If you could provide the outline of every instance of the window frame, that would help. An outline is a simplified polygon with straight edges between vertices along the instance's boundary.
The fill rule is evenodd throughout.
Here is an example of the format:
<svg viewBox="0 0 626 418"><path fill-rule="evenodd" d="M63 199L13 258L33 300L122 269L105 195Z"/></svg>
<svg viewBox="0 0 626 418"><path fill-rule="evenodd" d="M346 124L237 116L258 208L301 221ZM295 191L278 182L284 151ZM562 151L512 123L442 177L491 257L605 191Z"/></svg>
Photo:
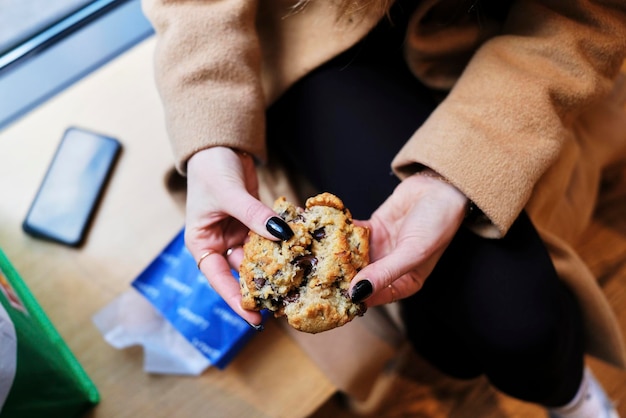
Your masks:
<svg viewBox="0 0 626 418"><path fill-rule="evenodd" d="M0 56L0 131L4 128L45 101L154 33L152 27L143 14L140 0L95 0L35 36Z"/></svg>

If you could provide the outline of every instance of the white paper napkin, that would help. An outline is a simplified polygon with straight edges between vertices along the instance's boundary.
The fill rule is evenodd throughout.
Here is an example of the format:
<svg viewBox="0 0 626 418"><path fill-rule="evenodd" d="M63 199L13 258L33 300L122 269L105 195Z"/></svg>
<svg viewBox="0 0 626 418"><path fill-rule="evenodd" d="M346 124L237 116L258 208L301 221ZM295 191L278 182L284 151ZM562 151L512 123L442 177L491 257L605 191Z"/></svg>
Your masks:
<svg viewBox="0 0 626 418"><path fill-rule="evenodd" d="M204 356L183 337L146 299L132 288L119 296L93 316L93 322L110 345L118 349L122 349L135 345L143 346L144 353L144 370L149 373L162 374L199 375L211 365L208 359Z"/></svg>

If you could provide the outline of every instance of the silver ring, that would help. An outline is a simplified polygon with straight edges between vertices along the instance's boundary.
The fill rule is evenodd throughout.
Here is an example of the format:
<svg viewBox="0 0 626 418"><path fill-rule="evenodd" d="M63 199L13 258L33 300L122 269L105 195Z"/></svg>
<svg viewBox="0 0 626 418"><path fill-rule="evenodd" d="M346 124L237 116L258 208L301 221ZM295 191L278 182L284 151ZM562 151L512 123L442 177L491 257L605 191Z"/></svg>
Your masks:
<svg viewBox="0 0 626 418"><path fill-rule="evenodd" d="M202 254L199 259L197 263L197 266L198 270L202 270L200 266L203 260L209 256L213 254L218 254L218 252L214 250L208 250Z"/></svg>

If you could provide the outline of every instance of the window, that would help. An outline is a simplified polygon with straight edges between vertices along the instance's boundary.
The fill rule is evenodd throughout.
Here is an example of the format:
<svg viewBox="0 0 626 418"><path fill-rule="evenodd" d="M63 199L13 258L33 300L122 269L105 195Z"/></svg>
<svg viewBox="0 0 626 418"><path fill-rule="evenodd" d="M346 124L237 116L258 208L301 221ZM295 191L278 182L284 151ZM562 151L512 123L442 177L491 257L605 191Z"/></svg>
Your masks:
<svg viewBox="0 0 626 418"><path fill-rule="evenodd" d="M58 1L40 0L3 0L0 4L0 56L4 55L11 50L44 32L48 29L95 0L62 0Z"/></svg>
<svg viewBox="0 0 626 418"><path fill-rule="evenodd" d="M142 14L140 0L0 0L0 129L18 118L44 101L153 33L151 26Z"/></svg>

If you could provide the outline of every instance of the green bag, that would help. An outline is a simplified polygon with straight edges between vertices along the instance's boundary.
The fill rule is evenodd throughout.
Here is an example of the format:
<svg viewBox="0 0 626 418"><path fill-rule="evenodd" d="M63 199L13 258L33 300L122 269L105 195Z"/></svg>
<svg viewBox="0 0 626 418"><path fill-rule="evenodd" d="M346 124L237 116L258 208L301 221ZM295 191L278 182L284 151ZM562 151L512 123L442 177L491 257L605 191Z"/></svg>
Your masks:
<svg viewBox="0 0 626 418"><path fill-rule="evenodd" d="M99 402L99 395L95 386L50 321L47 316L4 254L0 249L0 418L57 417L69 418L79 416Z"/></svg>

